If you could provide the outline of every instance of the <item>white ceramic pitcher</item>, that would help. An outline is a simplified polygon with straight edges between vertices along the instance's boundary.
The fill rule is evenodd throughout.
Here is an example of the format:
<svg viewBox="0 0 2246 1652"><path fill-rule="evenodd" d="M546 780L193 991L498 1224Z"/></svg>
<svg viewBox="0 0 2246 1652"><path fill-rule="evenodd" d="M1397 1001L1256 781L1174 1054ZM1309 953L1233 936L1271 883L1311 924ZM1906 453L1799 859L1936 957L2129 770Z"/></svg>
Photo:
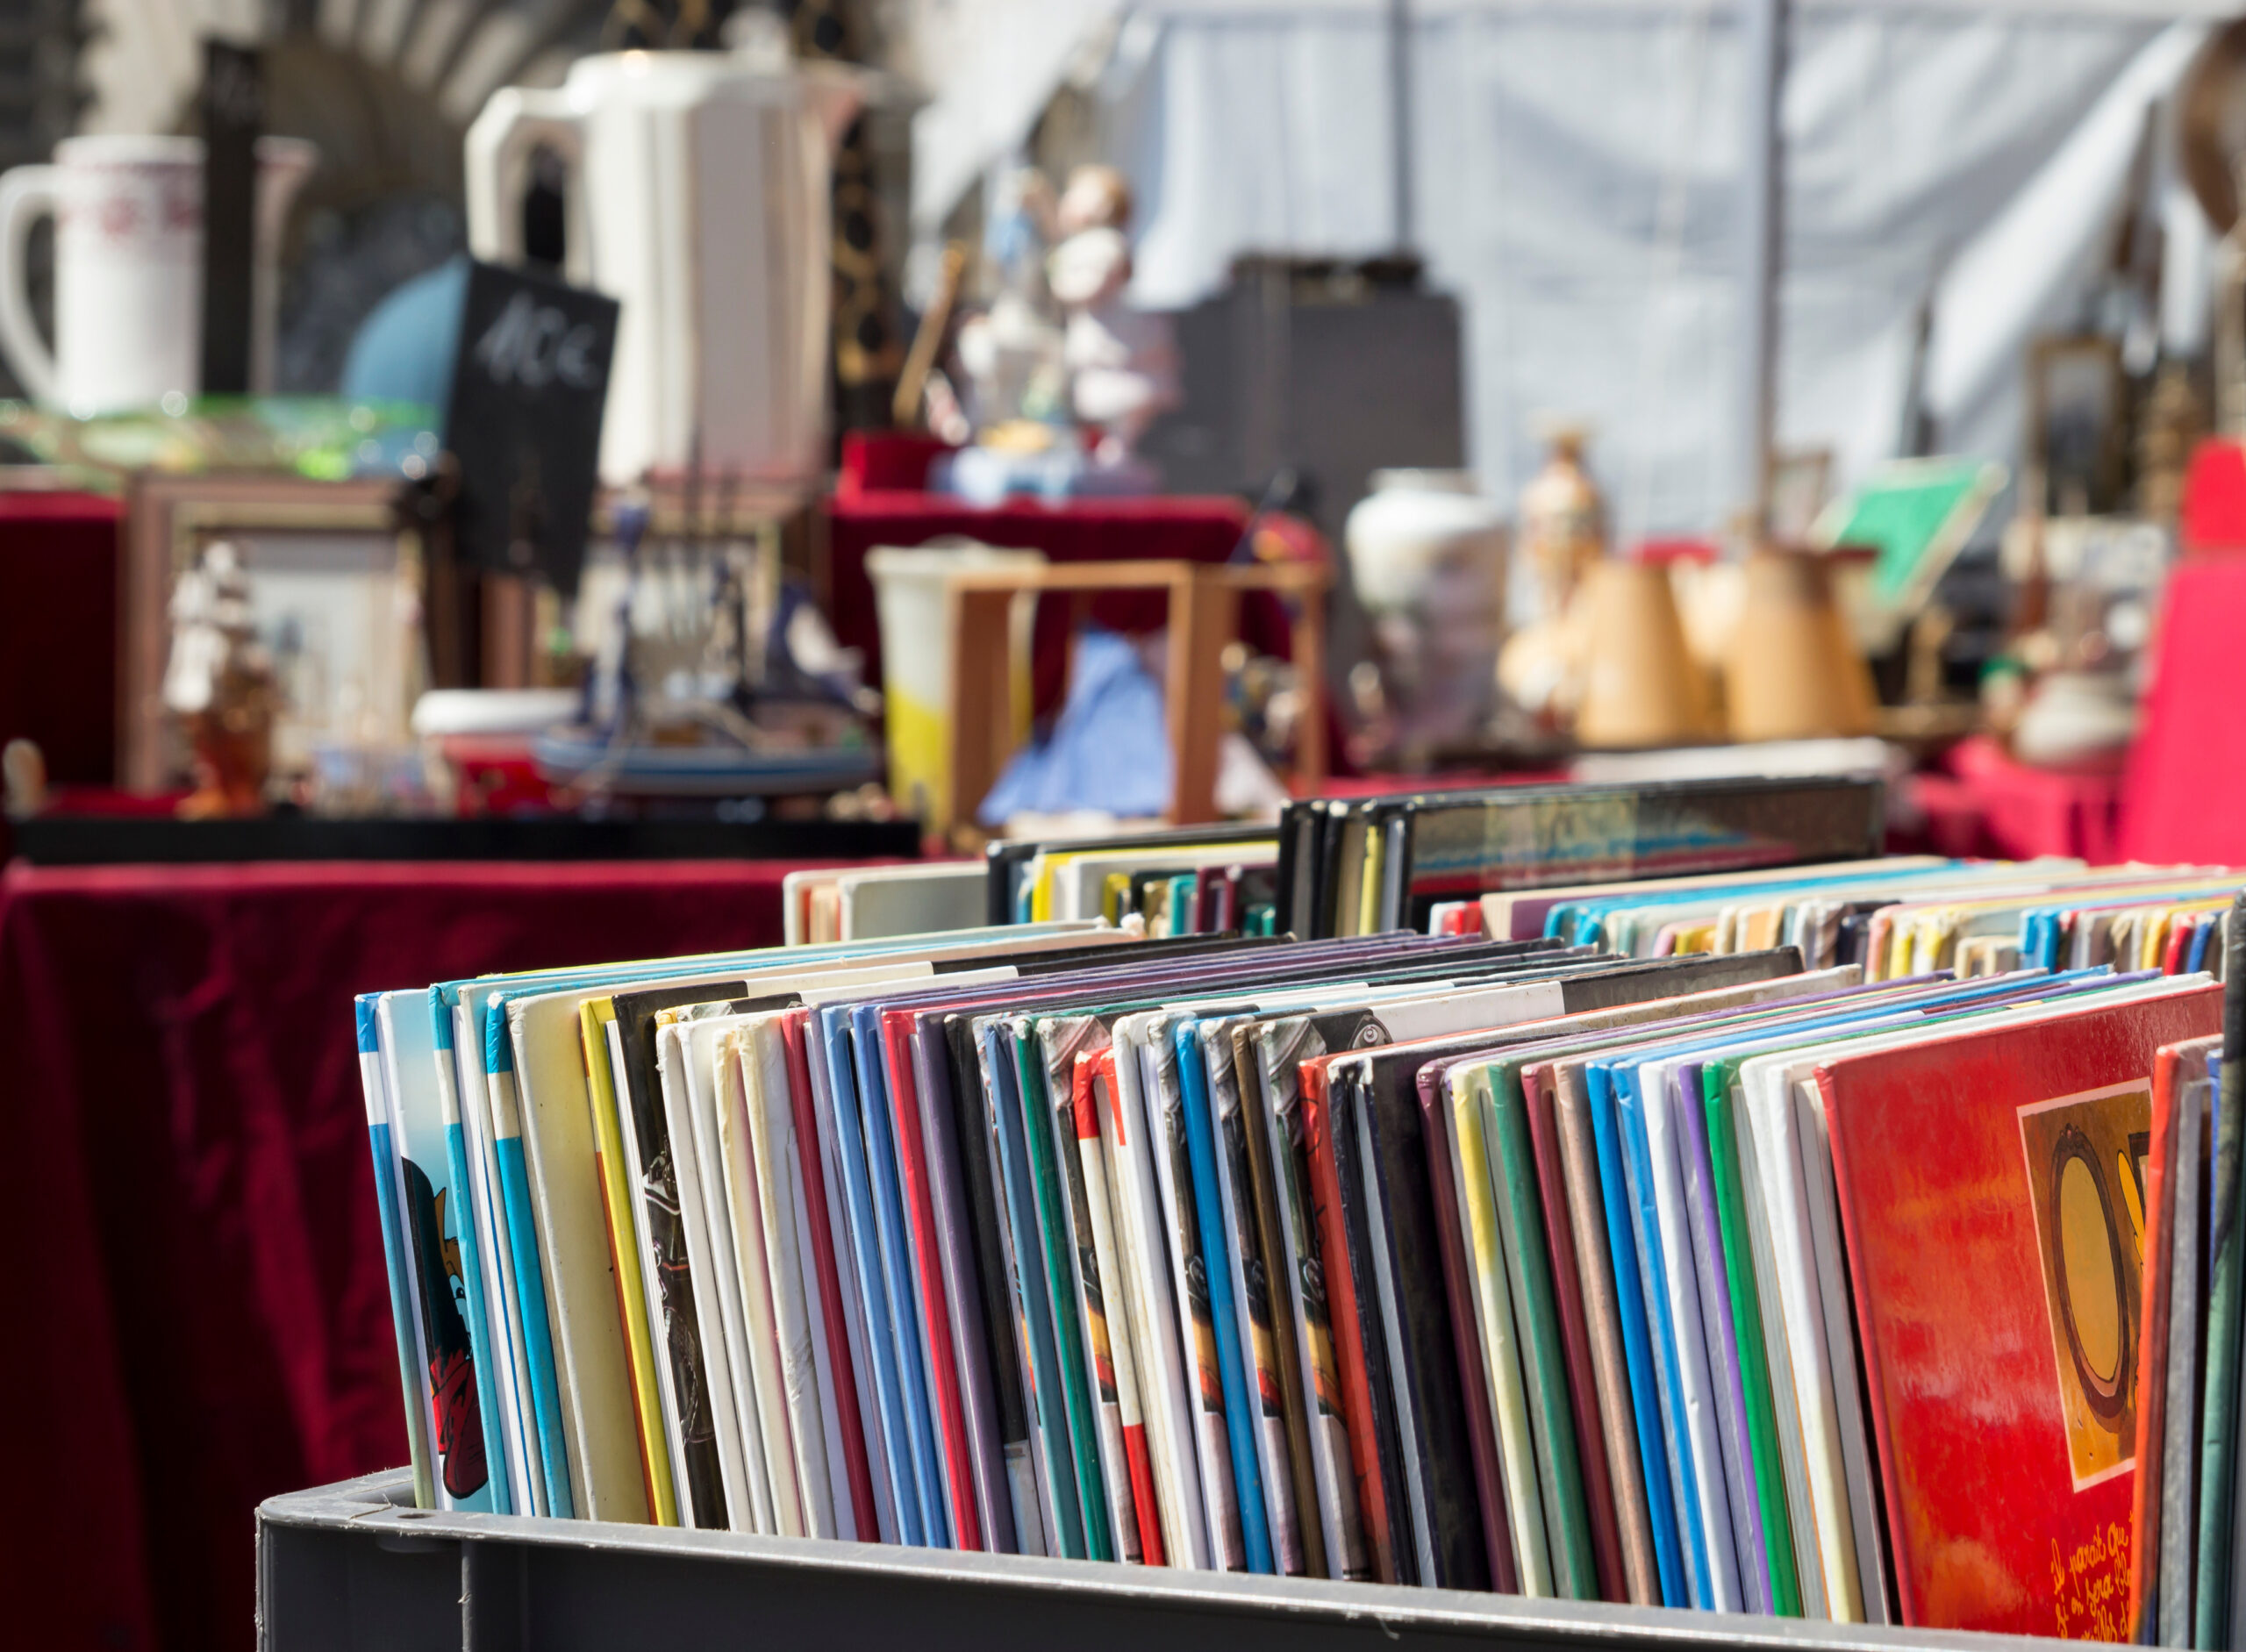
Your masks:
<svg viewBox="0 0 2246 1652"><path fill-rule="evenodd" d="M622 310L602 438L602 477L619 485L700 463L705 473L777 484L808 483L823 465L830 299L829 197L833 147L862 100L861 77L833 65L783 66L743 54L631 51L580 59L556 90L503 89L494 94L467 135L466 173L470 245L478 258L509 262L521 258L521 204L534 149L548 147L565 164L566 275L620 300Z"/></svg>
<svg viewBox="0 0 2246 1652"><path fill-rule="evenodd" d="M20 382L37 401L81 416L157 404L168 394L195 395L201 368L204 149L199 138L88 134L58 143L54 164L16 167L0 177L0 345ZM253 284L252 389L270 390L278 305L277 258L290 202L318 161L317 147L302 139L266 136L259 140ZM54 345L39 334L28 296L25 256L30 230L39 216L56 218Z"/></svg>

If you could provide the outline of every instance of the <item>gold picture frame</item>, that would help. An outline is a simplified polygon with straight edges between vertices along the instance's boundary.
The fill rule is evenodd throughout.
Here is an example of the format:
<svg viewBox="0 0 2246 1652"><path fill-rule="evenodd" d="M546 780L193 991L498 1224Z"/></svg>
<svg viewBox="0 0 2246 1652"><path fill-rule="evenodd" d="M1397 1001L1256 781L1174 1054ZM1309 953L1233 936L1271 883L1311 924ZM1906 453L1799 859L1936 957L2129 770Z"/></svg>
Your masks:
<svg viewBox="0 0 2246 1652"><path fill-rule="evenodd" d="M308 747L348 721L354 734L403 741L414 698L426 676L419 614L422 584L418 539L399 530L391 509L395 482L383 479L326 482L282 474L147 475L136 478L129 491L119 583L118 782L129 792L160 793L182 782L188 756L162 704L162 686L170 646L169 605L175 581L211 542L228 538L242 550L256 600L271 591L277 643L283 687L296 697L276 732L276 772L303 769Z"/></svg>

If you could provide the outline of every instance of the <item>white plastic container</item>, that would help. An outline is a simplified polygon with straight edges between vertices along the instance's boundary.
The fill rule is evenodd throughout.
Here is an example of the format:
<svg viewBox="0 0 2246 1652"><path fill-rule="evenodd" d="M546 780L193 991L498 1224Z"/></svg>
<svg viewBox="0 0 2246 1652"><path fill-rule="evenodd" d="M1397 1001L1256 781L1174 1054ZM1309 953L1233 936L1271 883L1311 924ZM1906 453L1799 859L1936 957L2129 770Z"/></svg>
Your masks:
<svg viewBox="0 0 2246 1652"><path fill-rule="evenodd" d="M1034 569L1047 561L1042 552L999 548L968 542L871 549L864 563L874 585L881 639L889 788L898 803L933 826L953 819L950 779L953 726L952 668L956 628L945 596L950 576L967 570ZM1016 598L1010 614L1010 654L1016 664L1011 687L1018 732L1026 733L1029 708L1029 640L1036 606L1033 594Z"/></svg>

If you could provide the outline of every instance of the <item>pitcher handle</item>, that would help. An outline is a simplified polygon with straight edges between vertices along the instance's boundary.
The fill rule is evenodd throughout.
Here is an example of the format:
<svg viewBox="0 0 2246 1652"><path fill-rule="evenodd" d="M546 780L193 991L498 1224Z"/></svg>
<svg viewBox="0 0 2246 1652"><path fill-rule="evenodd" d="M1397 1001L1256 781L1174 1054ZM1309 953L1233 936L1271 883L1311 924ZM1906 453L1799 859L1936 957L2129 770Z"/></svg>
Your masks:
<svg viewBox="0 0 2246 1652"><path fill-rule="evenodd" d="M465 147L465 176L470 250L477 259L516 264L523 261L522 204L528 188L530 160L535 148L543 144L560 154L569 176L564 192L565 276L576 284L589 283L591 275L583 183L583 135L581 119L562 91L504 87L492 94L468 132Z"/></svg>
<svg viewBox="0 0 2246 1652"><path fill-rule="evenodd" d="M0 346L21 383L36 401L54 406L61 402L59 375L53 349L39 334L28 291L28 245L31 230L39 216L54 214L58 209L58 168L49 165L25 165L0 174Z"/></svg>

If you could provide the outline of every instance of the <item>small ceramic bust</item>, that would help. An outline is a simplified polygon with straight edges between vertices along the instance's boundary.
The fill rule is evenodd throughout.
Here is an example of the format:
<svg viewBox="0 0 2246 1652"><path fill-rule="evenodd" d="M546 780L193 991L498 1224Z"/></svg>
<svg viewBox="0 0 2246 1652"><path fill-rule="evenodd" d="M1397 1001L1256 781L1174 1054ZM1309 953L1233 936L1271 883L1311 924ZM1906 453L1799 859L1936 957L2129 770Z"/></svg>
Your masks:
<svg viewBox="0 0 2246 1652"><path fill-rule="evenodd" d="M1128 183L1115 168L1084 165L1074 171L1058 204L1055 225L1061 238L1048 260L1049 290L1068 316L1062 357L1070 375L1072 408L1079 422L1098 433L1093 457L1104 466L1124 463L1155 417L1181 398L1174 335L1168 318L1134 310L1121 297L1133 272L1127 231L1134 207Z"/></svg>
<svg viewBox="0 0 2246 1652"><path fill-rule="evenodd" d="M261 813L271 762L272 735L281 701L271 659L256 637L249 576L232 543L218 541L205 547L195 567L179 576L171 599L172 644L162 690L166 708L178 718L192 747L197 790L179 807L187 819Z"/></svg>

